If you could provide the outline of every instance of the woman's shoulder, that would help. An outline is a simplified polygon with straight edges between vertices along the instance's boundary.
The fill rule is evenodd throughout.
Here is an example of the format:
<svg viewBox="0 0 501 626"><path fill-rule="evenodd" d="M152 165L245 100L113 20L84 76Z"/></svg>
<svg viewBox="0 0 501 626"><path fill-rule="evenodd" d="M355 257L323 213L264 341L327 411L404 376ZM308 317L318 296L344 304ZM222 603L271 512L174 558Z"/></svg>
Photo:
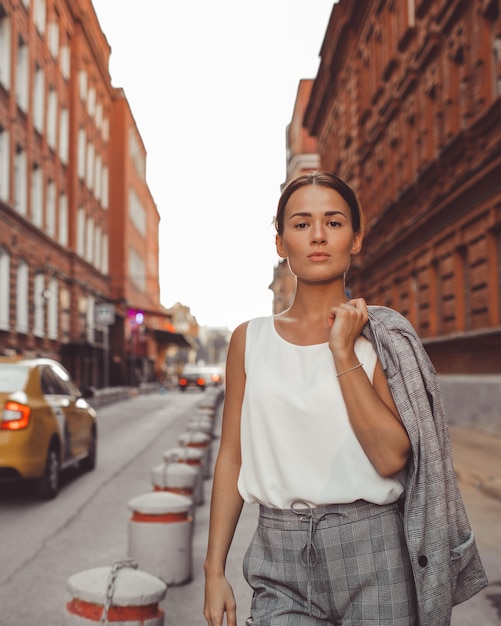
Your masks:
<svg viewBox="0 0 501 626"><path fill-rule="evenodd" d="M263 317L265 316L250 319L243 322L236 326L232 333L230 342L239 342L243 341L245 344L245 340L248 334L248 328L252 331L261 329L264 326L269 323L271 316Z"/></svg>

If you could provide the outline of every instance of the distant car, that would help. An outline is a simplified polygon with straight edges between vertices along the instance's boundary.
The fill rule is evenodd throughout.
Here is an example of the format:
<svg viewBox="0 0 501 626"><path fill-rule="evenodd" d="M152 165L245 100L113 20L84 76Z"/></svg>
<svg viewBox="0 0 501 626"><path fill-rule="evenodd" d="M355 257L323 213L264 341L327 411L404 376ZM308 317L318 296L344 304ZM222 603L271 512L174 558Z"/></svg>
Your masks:
<svg viewBox="0 0 501 626"><path fill-rule="evenodd" d="M201 367L189 365L185 365L182 375L179 376L178 381L178 386L180 390L184 392L188 388L197 388L205 392L207 382L206 375Z"/></svg>
<svg viewBox="0 0 501 626"><path fill-rule="evenodd" d="M18 480L33 480L37 495L45 500L55 498L59 492L61 471L69 467L78 465L85 471L93 470L96 466L97 440L96 410L86 402L94 394L91 389L79 389L65 368L55 360L42 358L16 360L0 357L0 483Z"/></svg>
<svg viewBox="0 0 501 626"><path fill-rule="evenodd" d="M207 383L208 385L219 386L223 384L223 379L224 375L223 368L219 366L215 365L205 365L202 369L206 377Z"/></svg>

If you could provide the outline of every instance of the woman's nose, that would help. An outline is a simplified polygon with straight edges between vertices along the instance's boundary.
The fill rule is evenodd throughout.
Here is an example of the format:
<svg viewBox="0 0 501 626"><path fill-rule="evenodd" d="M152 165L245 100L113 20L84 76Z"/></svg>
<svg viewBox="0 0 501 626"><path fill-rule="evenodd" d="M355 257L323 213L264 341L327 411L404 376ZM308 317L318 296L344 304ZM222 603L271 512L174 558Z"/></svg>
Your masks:
<svg viewBox="0 0 501 626"><path fill-rule="evenodd" d="M312 243L316 243L317 244L326 242L326 237L325 232L322 226L320 225L314 225L311 231L311 239Z"/></svg>

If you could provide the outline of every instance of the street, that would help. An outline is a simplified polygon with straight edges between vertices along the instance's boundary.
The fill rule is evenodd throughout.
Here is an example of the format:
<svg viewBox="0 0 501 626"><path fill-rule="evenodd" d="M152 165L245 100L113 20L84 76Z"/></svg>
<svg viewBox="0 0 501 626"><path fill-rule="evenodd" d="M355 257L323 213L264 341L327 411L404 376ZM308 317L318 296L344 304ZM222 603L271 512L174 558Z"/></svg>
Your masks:
<svg viewBox="0 0 501 626"><path fill-rule="evenodd" d="M2 487L0 491L0 529L2 540L0 579L0 626L60 626L64 623L65 605L68 599L66 588L68 577L91 568L111 565L113 561L127 556L127 525L130 513L126 505L131 498L151 491L151 469L160 462L164 451L177 445L177 438L185 430L187 422L203 400L215 397L215 390L209 389L204 393L192 389L183 394L176 390L139 396L99 409L99 447L97 469L89 474L71 473L65 477L60 495L52 502L38 502L26 488ZM452 626L493 626L501 624L501 502L484 495L473 487L464 487L463 494L491 585L471 600L454 609ZM209 503L207 499L197 510L193 549L193 582L170 589L162 606L165 612L165 626L202 626L203 578L201 568L206 542ZM228 561L238 607L239 626L243 626L250 599L249 590L240 572L243 551L253 529L255 514L254 507L245 508ZM208 479L205 486L208 495L211 483Z"/></svg>
<svg viewBox="0 0 501 626"><path fill-rule="evenodd" d="M162 461L162 452L177 445L177 436L184 432L186 423L200 402L216 392L207 389L206 395L198 391L183 393L177 391L140 396L98 410L99 440L97 469L88 474L72 473L65 477L61 493L54 501L38 502L26 488L3 488L0 492L0 530L2 538L0 578L0 626L59 626L63 621L67 598L66 584L69 577L78 572L111 564L114 560L127 556L127 523L131 513L126 506L130 499L152 490L150 469Z"/></svg>

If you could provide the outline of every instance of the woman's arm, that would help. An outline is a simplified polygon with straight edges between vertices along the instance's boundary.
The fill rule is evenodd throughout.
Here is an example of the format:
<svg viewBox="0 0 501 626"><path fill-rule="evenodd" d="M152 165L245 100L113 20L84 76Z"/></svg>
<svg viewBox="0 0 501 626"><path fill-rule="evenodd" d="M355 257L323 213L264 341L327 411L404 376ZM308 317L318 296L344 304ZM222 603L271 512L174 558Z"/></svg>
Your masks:
<svg viewBox="0 0 501 626"><path fill-rule="evenodd" d="M354 349L354 345L368 319L367 307L364 299L357 299L332 309L330 318L332 323L330 338L330 346L334 359L339 382L352 427L362 447L380 475L387 477L392 476L402 469L407 462L410 452L410 442L392 397L384 372L378 360L372 385L363 368L357 366L359 362Z"/></svg>
<svg viewBox="0 0 501 626"><path fill-rule="evenodd" d="M228 626L236 626L236 606L232 589L225 576L225 568L227 556L242 509L243 501L237 489L237 483L241 462L240 433L240 422L245 382L244 358L246 323L234 330L229 345L226 368L226 385L220 446L215 466L211 500L208 546L204 567L205 573L205 593L204 616L210 626L222 626L225 611Z"/></svg>

